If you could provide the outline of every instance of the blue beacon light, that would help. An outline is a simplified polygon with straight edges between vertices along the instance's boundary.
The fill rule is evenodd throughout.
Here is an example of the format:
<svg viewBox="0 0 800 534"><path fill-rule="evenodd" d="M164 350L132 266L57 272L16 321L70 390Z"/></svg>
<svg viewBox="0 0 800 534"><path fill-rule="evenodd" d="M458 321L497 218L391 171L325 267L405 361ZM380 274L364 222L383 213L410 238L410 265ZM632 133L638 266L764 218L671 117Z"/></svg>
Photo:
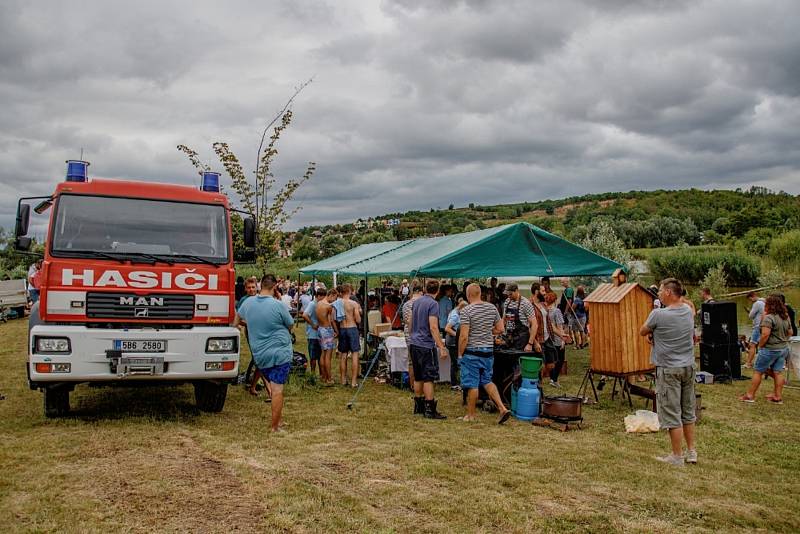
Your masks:
<svg viewBox="0 0 800 534"><path fill-rule="evenodd" d="M66 160L67 165L66 182L88 182L88 170L89 162L78 160Z"/></svg>
<svg viewBox="0 0 800 534"><path fill-rule="evenodd" d="M208 192L220 192L219 181L220 173L206 171L202 173L202 181L201 190Z"/></svg>

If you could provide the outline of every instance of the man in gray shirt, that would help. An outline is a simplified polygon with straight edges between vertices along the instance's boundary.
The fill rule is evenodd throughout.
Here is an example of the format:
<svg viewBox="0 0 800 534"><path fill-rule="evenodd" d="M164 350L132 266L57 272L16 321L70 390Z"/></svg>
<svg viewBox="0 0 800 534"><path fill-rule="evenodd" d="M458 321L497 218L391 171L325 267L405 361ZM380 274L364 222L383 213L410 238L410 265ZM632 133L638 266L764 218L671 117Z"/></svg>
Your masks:
<svg viewBox="0 0 800 534"><path fill-rule="evenodd" d="M682 286L680 282L672 277L662 281L657 295L665 308L653 309L644 325L640 329L640 335L647 336L653 345L651 359L656 367L656 382L657 410L661 428L668 429L672 448L672 454L657 459L673 465L683 466L685 461L689 463L697 463L697 453L695 447L695 403L694 330L693 313L689 306L681 302ZM685 457L682 451L682 443L685 438L687 450Z"/></svg>
<svg viewBox="0 0 800 534"><path fill-rule="evenodd" d="M755 357L756 351L761 335L761 321L764 313L765 305L765 299L759 297L755 291L750 291L747 295L747 299L753 304L748 315L753 323L753 329L748 347L747 360L745 364L745 368L751 368Z"/></svg>

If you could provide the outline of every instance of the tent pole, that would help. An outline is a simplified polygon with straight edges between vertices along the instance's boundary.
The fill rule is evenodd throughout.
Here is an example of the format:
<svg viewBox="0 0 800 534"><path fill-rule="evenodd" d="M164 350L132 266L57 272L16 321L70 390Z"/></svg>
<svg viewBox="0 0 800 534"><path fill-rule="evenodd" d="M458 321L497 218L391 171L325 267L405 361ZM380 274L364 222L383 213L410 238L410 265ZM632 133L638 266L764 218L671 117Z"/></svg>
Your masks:
<svg viewBox="0 0 800 534"><path fill-rule="evenodd" d="M369 329L368 319L369 315L369 300L368 277L365 272L364 279L364 285L365 287L363 307L362 311L363 315L362 319L363 327L364 346L363 347L363 358L367 359L368 357L367 338Z"/></svg>
<svg viewBox="0 0 800 534"><path fill-rule="evenodd" d="M337 287L337 272L333 272L333 286L334 288Z"/></svg>

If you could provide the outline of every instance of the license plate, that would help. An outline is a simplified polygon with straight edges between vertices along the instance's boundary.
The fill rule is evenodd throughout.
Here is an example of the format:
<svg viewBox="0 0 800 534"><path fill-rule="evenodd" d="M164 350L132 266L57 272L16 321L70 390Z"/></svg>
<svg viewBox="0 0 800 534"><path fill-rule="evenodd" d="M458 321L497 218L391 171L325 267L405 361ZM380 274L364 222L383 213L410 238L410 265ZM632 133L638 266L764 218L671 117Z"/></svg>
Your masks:
<svg viewBox="0 0 800 534"><path fill-rule="evenodd" d="M166 352L167 343L166 340L114 340L114 349L122 352L145 353L159 353Z"/></svg>

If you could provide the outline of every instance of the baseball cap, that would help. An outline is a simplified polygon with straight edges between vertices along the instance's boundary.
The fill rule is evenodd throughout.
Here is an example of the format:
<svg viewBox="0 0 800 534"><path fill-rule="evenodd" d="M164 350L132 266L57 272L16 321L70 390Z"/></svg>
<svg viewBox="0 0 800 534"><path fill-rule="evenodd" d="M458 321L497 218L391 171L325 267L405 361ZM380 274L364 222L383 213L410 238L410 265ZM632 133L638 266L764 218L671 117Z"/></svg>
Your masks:
<svg viewBox="0 0 800 534"><path fill-rule="evenodd" d="M518 285L515 283L508 283L504 291L504 294L510 294L518 290Z"/></svg>

